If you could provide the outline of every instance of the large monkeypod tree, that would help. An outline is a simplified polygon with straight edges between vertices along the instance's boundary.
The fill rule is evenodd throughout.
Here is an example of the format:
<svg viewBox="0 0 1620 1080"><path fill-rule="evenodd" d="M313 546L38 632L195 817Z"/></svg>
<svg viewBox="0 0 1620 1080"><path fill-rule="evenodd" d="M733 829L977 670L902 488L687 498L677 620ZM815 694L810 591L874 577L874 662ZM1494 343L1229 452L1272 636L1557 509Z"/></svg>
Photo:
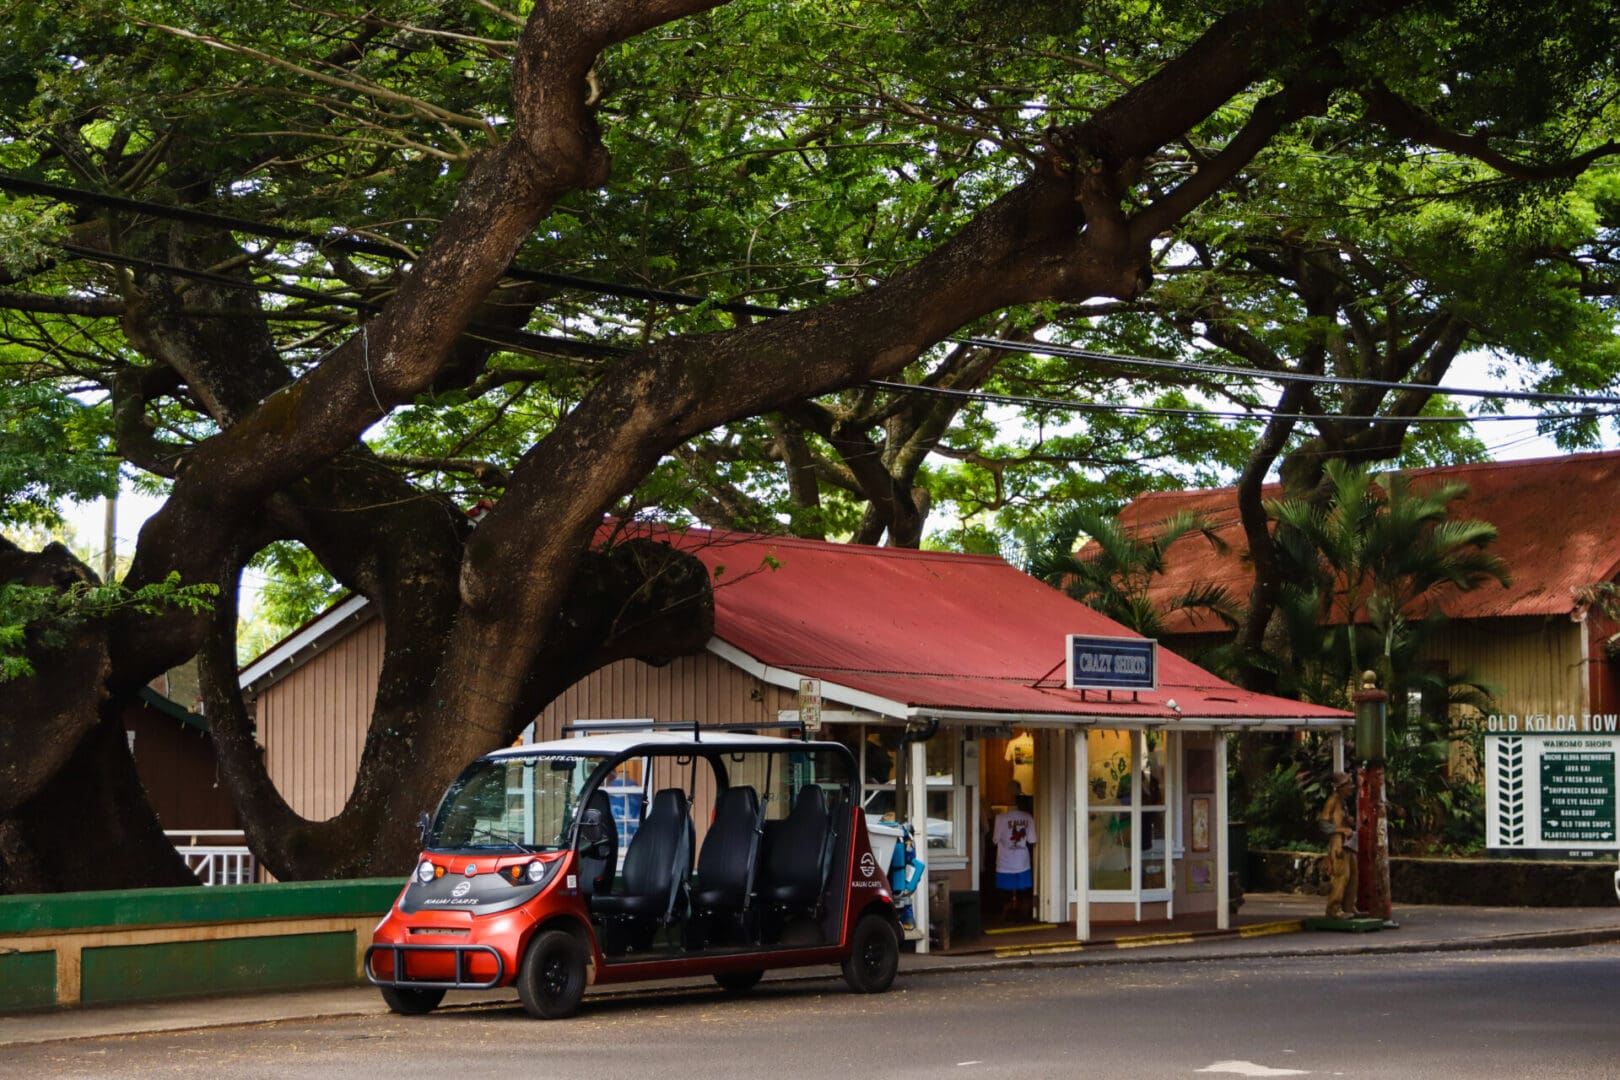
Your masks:
<svg viewBox="0 0 1620 1080"><path fill-rule="evenodd" d="M919 378L918 359L964 327L1042 306L1139 297L1149 288L1158 240L1239 177L1301 118L1332 112L1397 156L1419 142L1565 175L1602 154L1614 33L1604 5L1520 4L1511 16L1438 2L1018 5L960 0L913 9L739 0L560 0L536 5L389 3L336 12L249 0L190 5L112 2L23 5L0 74L0 187L11 193L0 254L8 384L44 387L105 419L104 448L167 495L142 532L124 587L218 585L213 611L128 606L29 647L36 674L0 683L0 852L10 890L114 887L181 877L142 798L115 717L119 702L164 669L198 655L215 743L253 848L278 878L396 872L409 862L414 816L471 757L509 741L557 691L594 666L628 655L657 660L699 648L709 632L710 583L692 563L649 541L599 544L605 514L656 501L646 483L703 433L753 417L778 415L839 442L838 420L805 403L874 381ZM244 563L289 541L381 611L387 651L356 786L341 814L318 822L294 814L265 773L235 683L236 592ZM47 587L87 572L53 555L6 550L7 578ZM499 496L473 527L461 502L473 486ZM669 298L681 288L724 298L686 309ZM874 245L871 229L898 220L892 246Z"/></svg>

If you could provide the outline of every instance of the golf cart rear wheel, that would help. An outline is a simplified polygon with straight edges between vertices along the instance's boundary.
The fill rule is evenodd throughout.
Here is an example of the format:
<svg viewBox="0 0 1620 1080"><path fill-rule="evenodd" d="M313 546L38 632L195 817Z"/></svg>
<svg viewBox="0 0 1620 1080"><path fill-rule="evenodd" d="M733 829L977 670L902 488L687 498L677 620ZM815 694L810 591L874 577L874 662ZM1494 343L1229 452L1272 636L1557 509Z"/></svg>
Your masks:
<svg viewBox="0 0 1620 1080"><path fill-rule="evenodd" d="M721 989L729 994L738 995L746 993L754 988L760 981L764 972L760 970L718 973L714 975L714 979Z"/></svg>
<svg viewBox="0 0 1620 1080"><path fill-rule="evenodd" d="M879 913L867 913L858 920L851 937L851 952L842 965L843 976L851 989L858 993L880 993L888 990L897 973L899 960L899 939L893 923Z"/></svg>
<svg viewBox="0 0 1620 1080"><path fill-rule="evenodd" d="M574 1013L585 991L587 957L585 947L577 937L567 931L553 930L536 935L524 957L517 981L519 996L526 1011L533 1017L541 1019L562 1019Z"/></svg>
<svg viewBox="0 0 1620 1080"><path fill-rule="evenodd" d="M439 1005L445 995L445 989L420 989L386 986L380 986L381 995L392 1012L402 1015L421 1015L429 1013Z"/></svg>

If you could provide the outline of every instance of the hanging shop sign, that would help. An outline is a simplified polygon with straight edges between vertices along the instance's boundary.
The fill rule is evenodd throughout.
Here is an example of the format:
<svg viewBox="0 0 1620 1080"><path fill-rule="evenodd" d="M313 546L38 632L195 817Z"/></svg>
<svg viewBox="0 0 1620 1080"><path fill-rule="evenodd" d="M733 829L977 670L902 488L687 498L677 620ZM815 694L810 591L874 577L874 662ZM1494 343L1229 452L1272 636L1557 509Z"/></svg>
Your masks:
<svg viewBox="0 0 1620 1080"><path fill-rule="evenodd" d="M1607 735L1613 715L1555 715L1486 718L1485 767L1487 849L1496 851L1580 856L1620 850L1620 801L1616 798L1620 735Z"/></svg>
<svg viewBox="0 0 1620 1080"><path fill-rule="evenodd" d="M1066 651L1066 687L1074 689L1133 690L1153 690L1157 688L1157 642L1151 639L1068 635Z"/></svg>

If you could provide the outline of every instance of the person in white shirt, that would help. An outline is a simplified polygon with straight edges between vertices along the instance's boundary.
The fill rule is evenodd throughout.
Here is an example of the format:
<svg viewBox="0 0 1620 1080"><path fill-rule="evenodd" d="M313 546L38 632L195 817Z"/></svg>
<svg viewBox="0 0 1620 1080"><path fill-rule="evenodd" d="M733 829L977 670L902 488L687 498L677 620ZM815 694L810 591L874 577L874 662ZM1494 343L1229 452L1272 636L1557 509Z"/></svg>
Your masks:
<svg viewBox="0 0 1620 1080"><path fill-rule="evenodd" d="M1032 918L1033 878L1033 848L1037 839L1035 820L1031 812L1032 798L1020 794L1016 800L1016 806L997 815L992 835L996 853L996 888L1007 895L1001 914L1003 920L1015 917ZM1030 903L1026 907L1026 894Z"/></svg>

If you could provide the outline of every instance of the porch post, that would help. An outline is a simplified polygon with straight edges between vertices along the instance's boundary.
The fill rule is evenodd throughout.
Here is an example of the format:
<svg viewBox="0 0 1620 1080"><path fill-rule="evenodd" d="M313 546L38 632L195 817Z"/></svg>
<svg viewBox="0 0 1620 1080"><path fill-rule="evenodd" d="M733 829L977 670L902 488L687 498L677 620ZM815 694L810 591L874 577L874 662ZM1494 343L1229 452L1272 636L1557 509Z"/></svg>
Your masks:
<svg viewBox="0 0 1620 1080"><path fill-rule="evenodd" d="M1032 913L1040 922L1057 923L1068 921L1068 903L1070 875L1067 871L1067 809L1071 804L1068 788L1068 755L1065 740L1068 733L1059 729L1037 729L1036 736L1038 777L1035 807L1038 840L1036 847L1040 867L1036 884L1039 905Z"/></svg>
<svg viewBox="0 0 1620 1080"><path fill-rule="evenodd" d="M920 740L909 743L910 759L907 816L911 824L918 852L918 858L926 864L932 857L927 847L927 780L928 776L926 744ZM915 951L920 954L929 952L929 875L931 871L926 870L911 900L914 918L921 935L915 943Z"/></svg>
<svg viewBox="0 0 1620 1080"><path fill-rule="evenodd" d="M1077 884L1076 929L1077 940L1085 941L1090 939L1090 916L1089 893L1090 870L1089 857L1089 741L1087 728L1081 727L1074 731L1073 779L1074 806L1073 851L1074 879Z"/></svg>
<svg viewBox="0 0 1620 1080"><path fill-rule="evenodd" d="M1230 929L1229 848L1229 829L1227 765L1227 740L1225 731L1217 729L1215 733L1215 822L1217 930Z"/></svg>
<svg viewBox="0 0 1620 1080"><path fill-rule="evenodd" d="M1335 728L1332 733L1331 738L1332 768L1334 772L1345 772L1345 737L1343 728Z"/></svg>

